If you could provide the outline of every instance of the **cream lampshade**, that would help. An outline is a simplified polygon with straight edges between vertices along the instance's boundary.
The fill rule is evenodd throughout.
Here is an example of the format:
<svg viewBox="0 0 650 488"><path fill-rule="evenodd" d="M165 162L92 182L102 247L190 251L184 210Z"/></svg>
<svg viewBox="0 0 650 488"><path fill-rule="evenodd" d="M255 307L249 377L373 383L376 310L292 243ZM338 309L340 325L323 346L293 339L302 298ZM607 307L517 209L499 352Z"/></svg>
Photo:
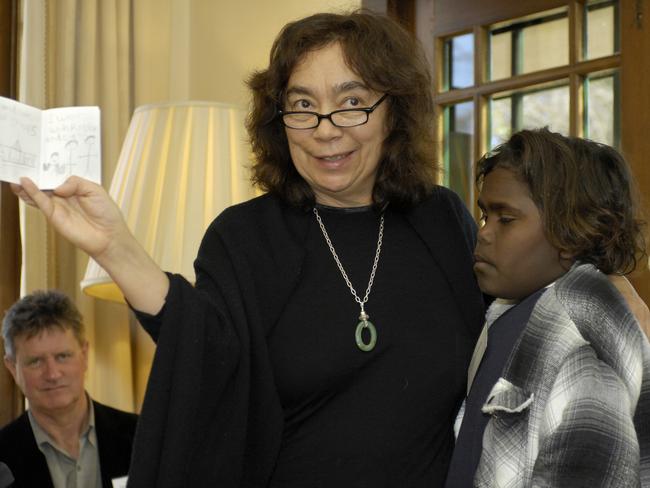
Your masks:
<svg viewBox="0 0 650 488"><path fill-rule="evenodd" d="M250 152L244 126L245 110L229 104L206 102L182 102L141 106L136 109L132 118L111 184L110 194L120 208L129 227L137 239L162 269L182 274L191 282L195 281L193 263L204 231L217 214L226 207L254 196L254 191L249 179ZM123 295L107 274L94 260L90 259L81 287L87 295L124 303Z"/></svg>

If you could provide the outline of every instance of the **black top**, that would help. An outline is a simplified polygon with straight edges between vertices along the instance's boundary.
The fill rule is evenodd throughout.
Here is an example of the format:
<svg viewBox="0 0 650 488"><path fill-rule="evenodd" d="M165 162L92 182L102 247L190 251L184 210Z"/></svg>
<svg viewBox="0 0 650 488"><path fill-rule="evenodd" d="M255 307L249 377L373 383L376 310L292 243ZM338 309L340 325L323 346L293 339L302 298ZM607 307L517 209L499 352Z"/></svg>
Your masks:
<svg viewBox="0 0 650 488"><path fill-rule="evenodd" d="M508 359L527 324L535 304L546 288L542 288L521 301L498 317L488 330L488 340L486 349L466 400L465 410L460 430L458 435L446 485L447 488L471 488L473 484L473 479L481 457L483 434L491 416L483 413L481 409L487 400L492 389L501 376Z"/></svg>
<svg viewBox="0 0 650 488"><path fill-rule="evenodd" d="M453 385L456 331L462 330L461 315L445 306L454 300L443 275L424 244L403 216L389 208L385 213L385 226L382 250L374 282L365 308L377 330L377 344L373 351L363 352L356 345L354 335L360 311L335 262L315 219L307 239L302 278L270 337L271 359L285 419L281 450L271 486L287 488L350 486L353 480L354 487L434 487L443 484L453 443L452 419L458 404L458 385ZM380 215L369 208L357 210L320 208L319 213L346 272L359 297L363 299L375 255Z"/></svg>
<svg viewBox="0 0 650 488"><path fill-rule="evenodd" d="M158 343L136 436L128 487L165 488L205 486L260 488L268 485L276 467L285 436L285 416L268 344L295 293L300 291L304 273L308 273L307 241L319 234L313 213L290 207L270 194L226 209L206 231L195 265L197 272L195 288L179 275L170 275L170 288L162 312L156 317L139 314L140 321ZM439 367L453 372L435 395L460 400L464 394L467 364L484 316L483 301L471 268L476 225L458 197L447 189L437 187L426 200L404 213L404 220L428 250L428 261L438 266L451 296L436 312L437 317L453 316L457 325L452 366L440 360L428 365L433 375ZM394 336L403 342L413 340L407 335L390 335L393 326L383 318L377 303L380 288L389 284L381 269L388 260L406 258L402 252L385 251L367 309L379 332L377 349L392 343ZM328 302L319 310L313 306L310 317L323 313L323 308L350 307L341 324L347 328L345 346L354 349L354 329L358 311L350 295L339 303ZM364 293L371 261L360 264L360 277L350 276ZM344 286L330 255L323 262L340 281L329 281ZM396 235L389 212L386 224L386 243ZM388 286L391 303L399 303L400 286ZM391 432L394 424L400 427L408 420L396 418L381 427ZM383 354L373 354L361 368L365 373ZM372 397L378 406L394 400L378 394ZM347 245L340 243L341 258L346 262ZM374 230L369 245L373 254L376 237ZM304 328L303 340L312 335L314 330ZM343 486L354 485L358 480L348 480ZM429 415L442 422L435 410Z"/></svg>

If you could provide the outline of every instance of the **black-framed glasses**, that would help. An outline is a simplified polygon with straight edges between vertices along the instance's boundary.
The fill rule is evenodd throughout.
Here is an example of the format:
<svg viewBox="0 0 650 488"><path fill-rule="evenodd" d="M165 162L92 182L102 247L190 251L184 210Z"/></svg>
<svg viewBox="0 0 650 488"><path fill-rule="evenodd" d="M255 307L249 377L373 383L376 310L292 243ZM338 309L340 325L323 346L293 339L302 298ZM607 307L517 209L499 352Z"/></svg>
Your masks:
<svg viewBox="0 0 650 488"><path fill-rule="evenodd" d="M328 119L334 126L344 128L359 126L368 122L369 115L387 98L388 94L384 94L372 107L336 110L327 114L321 114L316 112L302 111L286 111L278 110L278 113L281 117L283 124L288 128L301 130L306 129L312 129L318 127L322 119Z"/></svg>

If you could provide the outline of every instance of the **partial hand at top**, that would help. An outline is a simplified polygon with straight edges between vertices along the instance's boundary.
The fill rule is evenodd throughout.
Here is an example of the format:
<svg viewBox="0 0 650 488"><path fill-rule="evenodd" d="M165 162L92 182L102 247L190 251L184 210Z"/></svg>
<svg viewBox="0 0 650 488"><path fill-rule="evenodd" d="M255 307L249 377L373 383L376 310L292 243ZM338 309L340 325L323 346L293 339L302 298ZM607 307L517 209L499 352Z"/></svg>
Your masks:
<svg viewBox="0 0 650 488"><path fill-rule="evenodd" d="M28 178L21 178L21 185L11 184L12 191L25 202L40 209L47 219L61 235L95 259L110 254L112 247L118 244L121 239L133 239L118 207L101 186L77 176L71 176L61 185L50 192L43 192Z"/></svg>

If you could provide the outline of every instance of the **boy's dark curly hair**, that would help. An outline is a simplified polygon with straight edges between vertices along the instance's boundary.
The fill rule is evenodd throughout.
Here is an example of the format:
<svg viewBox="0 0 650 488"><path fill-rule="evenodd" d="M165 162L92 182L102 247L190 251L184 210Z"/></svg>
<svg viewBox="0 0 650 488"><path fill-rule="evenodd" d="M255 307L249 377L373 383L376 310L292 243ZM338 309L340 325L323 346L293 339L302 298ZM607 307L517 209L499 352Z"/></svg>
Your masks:
<svg viewBox="0 0 650 488"><path fill-rule="evenodd" d="M639 218L640 214L637 191L629 166L621 154L610 146L581 138L567 137L544 128L535 130L522 130L479 160L477 164L476 181L479 186L488 174L497 167L510 169L528 186L532 199L540 210L545 234L550 243L560 250L571 254L575 259L593 264L605 274L628 274L636 268L641 259L647 256L645 238L645 222Z"/></svg>

